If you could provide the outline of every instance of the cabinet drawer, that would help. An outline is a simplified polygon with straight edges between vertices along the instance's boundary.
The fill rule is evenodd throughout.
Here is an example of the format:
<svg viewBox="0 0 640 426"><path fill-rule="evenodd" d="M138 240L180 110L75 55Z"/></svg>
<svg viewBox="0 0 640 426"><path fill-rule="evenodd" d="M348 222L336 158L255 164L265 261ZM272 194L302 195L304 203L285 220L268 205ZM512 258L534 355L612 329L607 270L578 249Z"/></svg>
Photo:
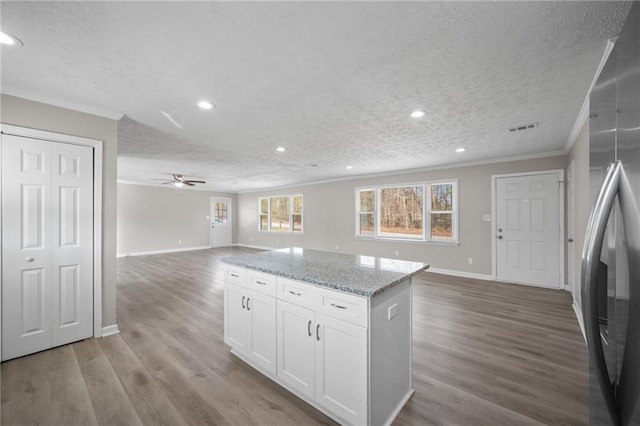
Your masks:
<svg viewBox="0 0 640 426"><path fill-rule="evenodd" d="M318 288L313 285L299 282L278 277L277 280L277 298L288 301L295 304L309 308L314 309L319 305L320 296L319 298Z"/></svg>
<svg viewBox="0 0 640 426"><path fill-rule="evenodd" d="M245 287L247 278L247 271L243 269L235 268L229 268L225 270L225 274L224 278L225 282L236 284Z"/></svg>
<svg viewBox="0 0 640 426"><path fill-rule="evenodd" d="M250 278L248 282L248 286L255 291L269 295L275 297L276 295L276 277L272 275L252 272L249 274Z"/></svg>
<svg viewBox="0 0 640 426"><path fill-rule="evenodd" d="M364 327L368 327L368 299L366 298L331 290L319 289L320 303L317 311L325 315L346 321Z"/></svg>

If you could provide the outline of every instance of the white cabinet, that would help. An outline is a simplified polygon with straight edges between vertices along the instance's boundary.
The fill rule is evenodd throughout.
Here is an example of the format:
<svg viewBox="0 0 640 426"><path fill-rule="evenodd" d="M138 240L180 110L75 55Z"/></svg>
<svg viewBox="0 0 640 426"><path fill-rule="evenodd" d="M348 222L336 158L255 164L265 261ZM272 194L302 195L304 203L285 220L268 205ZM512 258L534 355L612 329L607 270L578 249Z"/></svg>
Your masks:
<svg viewBox="0 0 640 426"><path fill-rule="evenodd" d="M297 392L310 398L315 398L315 315L314 311L282 300L277 300L277 341L278 377Z"/></svg>
<svg viewBox="0 0 640 426"><path fill-rule="evenodd" d="M225 327L224 336L225 342L231 346L235 352L246 357L262 370L276 374L276 298L244 288L244 278L236 277L226 281L224 293L225 317Z"/></svg>
<svg viewBox="0 0 640 426"><path fill-rule="evenodd" d="M316 335L315 360L316 400L320 404L349 422L353 424L365 424L367 418L366 414L367 390L367 328L356 325L321 314L316 314Z"/></svg>
<svg viewBox="0 0 640 426"><path fill-rule="evenodd" d="M407 279L373 299L253 271L230 267L225 273L225 342L233 347L234 353L295 394L342 424L363 425L389 425L413 392L411 385L411 280Z"/></svg>
<svg viewBox="0 0 640 426"><path fill-rule="evenodd" d="M366 423L367 371L367 328L359 326L318 313L310 309L281 300L277 300L277 339L278 377L300 394L312 399L354 425Z"/></svg>

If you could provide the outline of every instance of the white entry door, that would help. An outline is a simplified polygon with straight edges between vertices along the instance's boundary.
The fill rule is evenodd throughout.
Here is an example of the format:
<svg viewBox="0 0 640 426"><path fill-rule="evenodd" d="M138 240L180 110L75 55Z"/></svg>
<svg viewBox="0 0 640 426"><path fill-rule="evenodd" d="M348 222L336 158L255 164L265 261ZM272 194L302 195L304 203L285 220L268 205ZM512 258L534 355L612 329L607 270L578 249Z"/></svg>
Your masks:
<svg viewBox="0 0 640 426"><path fill-rule="evenodd" d="M90 337L93 331L93 149L88 147L7 135L2 136L2 361Z"/></svg>
<svg viewBox="0 0 640 426"><path fill-rule="evenodd" d="M496 178L496 221L495 225L496 235L496 280L507 281L556 288L560 288L561 243L560 210L559 198L560 192L559 173L548 173Z"/></svg>
<svg viewBox="0 0 640 426"><path fill-rule="evenodd" d="M211 198L211 222L210 235L211 247L227 247L232 245L231 214L231 199L225 198Z"/></svg>

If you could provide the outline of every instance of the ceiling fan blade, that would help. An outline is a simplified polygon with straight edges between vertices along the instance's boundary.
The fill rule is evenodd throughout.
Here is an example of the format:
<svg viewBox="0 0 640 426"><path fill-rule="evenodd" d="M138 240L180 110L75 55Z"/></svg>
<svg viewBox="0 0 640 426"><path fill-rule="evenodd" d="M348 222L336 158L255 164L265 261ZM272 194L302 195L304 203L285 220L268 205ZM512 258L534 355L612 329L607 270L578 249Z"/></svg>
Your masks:
<svg viewBox="0 0 640 426"><path fill-rule="evenodd" d="M149 179L151 180L166 181L166 177L165 179L153 178Z"/></svg>
<svg viewBox="0 0 640 426"><path fill-rule="evenodd" d="M170 184L174 183L174 181L169 181L161 183L163 185Z"/></svg>
<svg viewBox="0 0 640 426"><path fill-rule="evenodd" d="M188 186L194 186L196 185L190 182L192 181L183 181L182 183Z"/></svg>
<svg viewBox="0 0 640 426"><path fill-rule="evenodd" d="M195 183L193 184L198 183L203 184L207 183L205 181L195 180L186 180L182 182L187 183Z"/></svg>

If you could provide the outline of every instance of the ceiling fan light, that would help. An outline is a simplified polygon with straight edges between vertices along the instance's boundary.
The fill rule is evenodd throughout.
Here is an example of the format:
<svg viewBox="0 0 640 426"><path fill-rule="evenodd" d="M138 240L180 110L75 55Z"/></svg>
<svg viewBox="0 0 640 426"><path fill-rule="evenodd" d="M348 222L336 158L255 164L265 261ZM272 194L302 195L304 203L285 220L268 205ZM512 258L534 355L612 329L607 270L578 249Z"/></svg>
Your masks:
<svg viewBox="0 0 640 426"><path fill-rule="evenodd" d="M174 182L174 186L180 188L184 186L184 183L179 181L175 181L177 182Z"/></svg>

